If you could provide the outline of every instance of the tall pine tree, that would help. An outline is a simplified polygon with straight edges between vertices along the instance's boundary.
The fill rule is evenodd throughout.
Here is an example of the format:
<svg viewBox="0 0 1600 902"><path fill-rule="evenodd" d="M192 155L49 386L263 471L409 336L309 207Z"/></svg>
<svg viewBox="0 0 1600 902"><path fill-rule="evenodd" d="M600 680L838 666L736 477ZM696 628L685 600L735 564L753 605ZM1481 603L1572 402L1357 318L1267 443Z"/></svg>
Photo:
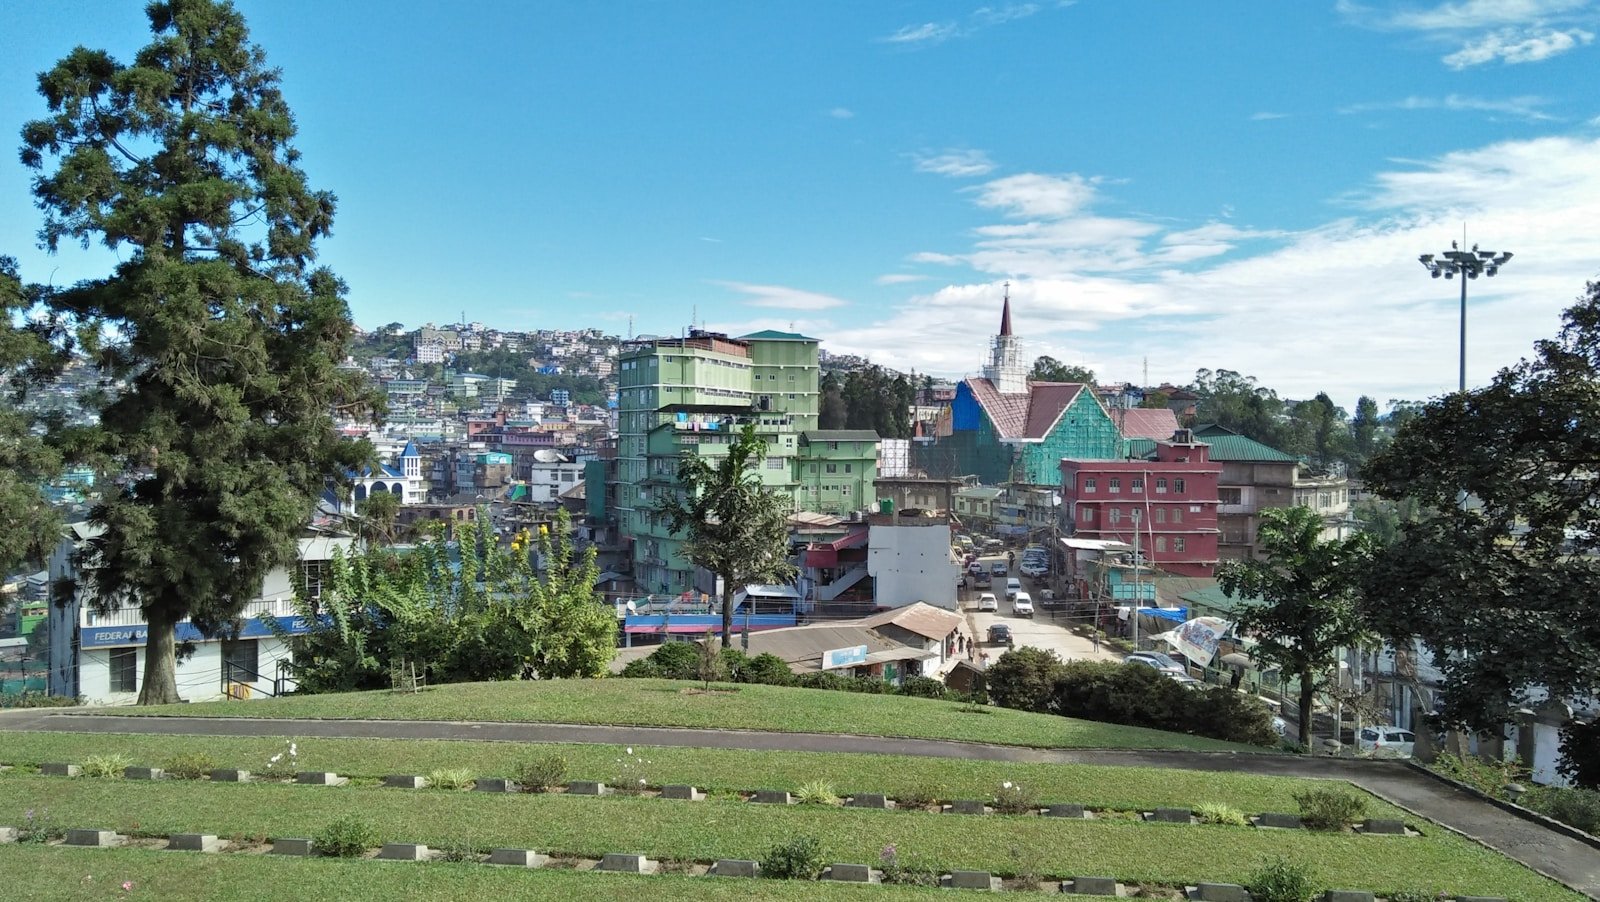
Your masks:
<svg viewBox="0 0 1600 902"><path fill-rule="evenodd" d="M339 369L352 329L340 279L315 265L315 242L330 232L334 195L310 189L291 142L297 128L272 70L232 4L215 0L165 0L146 7L153 38L128 65L101 51L78 47L38 78L50 115L24 125L22 161L38 173L32 189L45 218L40 240L52 251L64 240L103 244L123 257L111 274L52 294L47 304L81 333L107 336L87 349L105 381L97 425L57 431L54 442L72 459L87 460L127 476L90 514L105 531L81 552L87 594L101 607L134 600L150 626L140 704L175 702L175 626L186 616L207 633L224 632L259 590L269 569L296 561L297 544L328 478L361 460L366 449L339 439L332 413L370 404L361 386Z"/></svg>

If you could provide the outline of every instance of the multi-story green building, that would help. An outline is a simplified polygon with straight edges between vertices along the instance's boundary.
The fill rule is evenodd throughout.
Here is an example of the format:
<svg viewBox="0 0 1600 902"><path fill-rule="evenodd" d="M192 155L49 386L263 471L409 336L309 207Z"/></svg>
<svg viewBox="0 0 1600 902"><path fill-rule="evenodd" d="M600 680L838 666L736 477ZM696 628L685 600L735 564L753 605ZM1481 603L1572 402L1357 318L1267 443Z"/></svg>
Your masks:
<svg viewBox="0 0 1600 902"><path fill-rule="evenodd" d="M762 483L793 496L795 509L839 513L871 507L878 437L872 432L818 430L820 375L817 338L768 330L734 339L697 330L684 337L626 343L618 359L619 399L616 500L620 531L633 539L634 579L641 591L676 593L690 588L693 567L678 555L681 542L652 510L661 493L675 490L677 466L684 453L720 458L743 426L753 423L768 449L760 470Z"/></svg>

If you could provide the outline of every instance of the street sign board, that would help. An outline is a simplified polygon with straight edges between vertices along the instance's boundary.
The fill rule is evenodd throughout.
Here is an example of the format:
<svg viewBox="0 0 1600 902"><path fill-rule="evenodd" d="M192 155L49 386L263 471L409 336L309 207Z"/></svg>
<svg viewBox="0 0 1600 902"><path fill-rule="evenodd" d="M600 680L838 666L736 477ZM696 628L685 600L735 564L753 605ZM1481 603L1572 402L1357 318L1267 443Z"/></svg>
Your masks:
<svg viewBox="0 0 1600 902"><path fill-rule="evenodd" d="M866 645L829 650L824 653L822 664L824 670L853 666L865 663L868 650Z"/></svg>

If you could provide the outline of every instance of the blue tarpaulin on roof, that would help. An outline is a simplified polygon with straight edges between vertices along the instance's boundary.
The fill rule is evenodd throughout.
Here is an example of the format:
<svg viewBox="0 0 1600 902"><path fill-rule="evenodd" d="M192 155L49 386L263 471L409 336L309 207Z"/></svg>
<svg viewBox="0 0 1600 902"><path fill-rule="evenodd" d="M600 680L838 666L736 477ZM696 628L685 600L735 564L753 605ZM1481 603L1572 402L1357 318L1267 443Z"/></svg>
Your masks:
<svg viewBox="0 0 1600 902"><path fill-rule="evenodd" d="M1143 609L1142 612L1151 616L1170 621L1180 624L1186 622L1188 618L1188 610L1185 606L1180 608L1170 609L1157 608L1155 609Z"/></svg>

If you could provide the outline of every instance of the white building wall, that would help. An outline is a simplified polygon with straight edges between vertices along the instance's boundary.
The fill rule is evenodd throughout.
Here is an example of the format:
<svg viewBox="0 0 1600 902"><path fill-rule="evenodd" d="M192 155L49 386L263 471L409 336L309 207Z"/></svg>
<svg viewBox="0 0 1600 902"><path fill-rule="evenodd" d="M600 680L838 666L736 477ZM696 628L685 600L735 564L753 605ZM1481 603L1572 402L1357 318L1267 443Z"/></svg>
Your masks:
<svg viewBox="0 0 1600 902"><path fill-rule="evenodd" d="M176 662L176 684L180 697L192 703L226 698L222 682L222 641L197 641L193 656ZM137 692L111 692L111 648L90 648L79 651L78 683L80 696L89 705L133 705L137 699ZM277 673L278 661L291 658L287 643L274 637L255 639L258 644L258 670L265 679L247 684L251 697L263 696L273 691L272 677ZM145 646L136 646L136 685L142 688L146 655Z"/></svg>
<svg viewBox="0 0 1600 902"><path fill-rule="evenodd" d="M936 525L902 526L870 525L868 541L868 573L874 578L875 602L879 607L900 607L920 601L951 610L957 609L956 566L950 558L951 532L947 522Z"/></svg>

